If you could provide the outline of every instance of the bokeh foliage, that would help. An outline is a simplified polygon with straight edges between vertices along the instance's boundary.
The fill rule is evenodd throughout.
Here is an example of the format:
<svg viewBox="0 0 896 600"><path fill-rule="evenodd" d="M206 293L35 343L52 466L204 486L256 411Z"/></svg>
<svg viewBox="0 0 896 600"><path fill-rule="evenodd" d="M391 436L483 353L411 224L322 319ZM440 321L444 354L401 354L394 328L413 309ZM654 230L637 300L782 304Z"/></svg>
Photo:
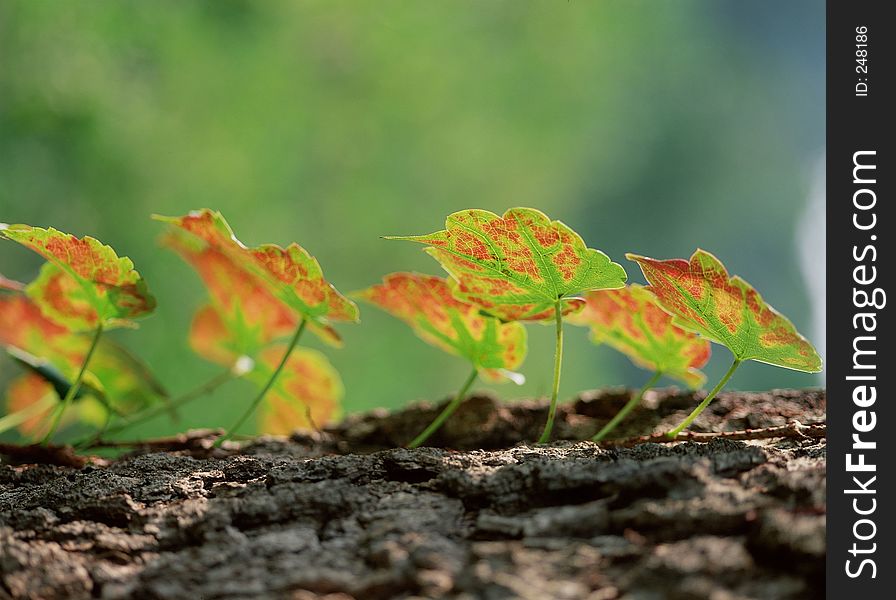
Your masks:
<svg viewBox="0 0 896 600"><path fill-rule="evenodd" d="M10 0L0 3L0 221L31 223L98 237L135 260L159 301L158 312L136 332L112 335L146 359L173 393L189 388L217 371L188 350L186 337L192 313L205 297L197 277L173 254L157 247L160 225L148 219L150 213L177 214L206 205L222 211L247 244L297 241L318 257L330 280L342 290L367 287L392 270L440 271L423 253L377 239L379 235L435 230L452 211L474 207L500 212L511 206L534 206L568 223L617 262L627 250L659 257L686 256L698 245L725 257L801 328L809 322L807 297L797 269L793 232L809 188L809 169L823 146L823 4L806 0L786 3L721 1L475 2L173 0L67 3L44 0ZM328 353L344 378L348 411L442 397L457 387L467 368L420 344L409 330L378 311L366 309L360 326L342 327L346 348ZM608 349L592 348L583 331L568 335L562 394L602 385L640 382L642 376ZM186 411L183 426L227 425L253 394L249 384L234 383ZM530 355L522 369L529 379L521 395L549 391L550 329L530 326ZM813 377L747 365L732 383L741 389L814 384ZM35 278L40 259L10 243L0 246L0 273L23 280ZM160 419L135 434L152 435L168 428ZM713 380L728 366L726 357L706 369ZM17 372L12 363L0 359L0 379Z"/></svg>

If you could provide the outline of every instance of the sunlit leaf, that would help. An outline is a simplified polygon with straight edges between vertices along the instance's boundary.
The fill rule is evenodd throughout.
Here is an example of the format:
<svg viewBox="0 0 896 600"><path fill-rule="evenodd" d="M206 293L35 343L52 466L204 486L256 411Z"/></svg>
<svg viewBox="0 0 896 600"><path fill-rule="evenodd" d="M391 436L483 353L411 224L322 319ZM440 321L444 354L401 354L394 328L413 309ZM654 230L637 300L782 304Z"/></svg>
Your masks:
<svg viewBox="0 0 896 600"><path fill-rule="evenodd" d="M709 342L673 324L673 317L663 310L652 293L638 285L629 285L624 288L589 292L585 297L586 305L583 310L567 319L570 323L590 327L592 339L599 344L606 344L625 354L638 366L680 380L694 388L700 387L705 381L705 375L699 370L708 362L711 350Z"/></svg>
<svg viewBox="0 0 896 600"><path fill-rule="evenodd" d="M411 273L394 273L384 277L383 282L356 293L354 295L379 307L408 324L421 339L445 351L465 358L481 369L489 370L490 375L498 378L498 369L515 370L522 362L526 353L526 331L520 323L503 323L498 319L481 314L479 308L455 298L446 280L438 277Z"/></svg>
<svg viewBox="0 0 896 600"><path fill-rule="evenodd" d="M28 410L31 406L39 409L18 425L18 430L24 435L30 437L37 437L43 434L47 425L46 417L52 407L51 403L45 408L38 406L45 398L51 397L56 398L56 394L52 385L36 373L28 372L11 381L6 390L6 412L10 414ZM69 421L74 413L68 413Z"/></svg>
<svg viewBox="0 0 896 600"><path fill-rule="evenodd" d="M60 397L64 395L78 371L89 348L90 336L70 331L44 316L34 302L22 294L5 294L0 297L0 345L4 346L36 375L41 377L51 390L55 387ZM91 361L78 397L102 395L101 399L117 411L128 412L158 401L167 395L163 388L144 364L124 348L105 337L99 343ZM77 401L72 415L82 420L94 420L95 408Z"/></svg>
<svg viewBox="0 0 896 600"><path fill-rule="evenodd" d="M30 352L39 352L42 347L51 347L60 345L60 338L69 338L72 334L68 329L44 317L38 305L21 294L5 294L0 296L0 344L7 346L15 346Z"/></svg>
<svg viewBox="0 0 896 600"><path fill-rule="evenodd" d="M507 321L515 320L540 321L553 318L555 303L560 300L565 314L581 309L583 302L575 296L590 290L620 288L627 281L624 269L601 252L587 247L580 236L560 221L552 221L540 211L528 208L511 208L503 216L484 210L472 209L453 213L446 219L446 229L422 236L394 236L387 239L409 240L427 245L426 251L434 257L458 283L455 292L461 299L479 306L491 314Z"/></svg>
<svg viewBox="0 0 896 600"><path fill-rule="evenodd" d="M150 314L155 308L155 300L129 258L118 256L112 248L91 237L78 238L51 228L45 229L23 225L0 225L0 236L19 243L42 255L52 265L41 270L40 278L27 287L27 292L46 315L71 329L94 329L101 323L106 327L131 324L131 320Z"/></svg>
<svg viewBox="0 0 896 600"><path fill-rule="evenodd" d="M296 347L261 405L259 433L287 434L296 429L323 425L333 419L338 413L343 391L340 375L323 355L313 350ZM217 310L211 304L198 309L191 326L190 344L194 351L211 361L233 368L248 356L255 356L255 361L249 361L251 368L241 368L241 375L259 387L264 386L284 354L286 346L278 343L257 349L249 349L242 343L246 339L225 324Z"/></svg>
<svg viewBox="0 0 896 600"><path fill-rule="evenodd" d="M214 298L220 296L211 288L218 287L228 290L236 278L247 274L254 276L244 284L253 288L236 294L240 303L248 304L251 297L265 311L271 310L265 294L274 296L292 310L292 319L307 318L327 340L332 342L335 334L329 327L331 321L358 321L358 308L325 280L317 260L295 242L284 248L271 244L250 248L238 241L221 214L204 208L182 217L155 217L177 227L177 231L189 233L189 237L169 235L166 240L199 271ZM222 316L227 316L228 308L219 300L222 305ZM252 312L243 306L244 313Z"/></svg>
<svg viewBox="0 0 896 600"><path fill-rule="evenodd" d="M812 344L799 334L790 321L766 303L752 286L738 276L731 277L718 259L706 251L698 249L688 261L683 259L659 260L632 254L626 256L638 263L663 308L676 317L675 323L729 348L738 361L753 360L800 371L816 372L821 370L821 360Z"/></svg>
<svg viewBox="0 0 896 600"><path fill-rule="evenodd" d="M260 433L288 434L297 429L315 429L327 424L338 416L344 391L340 376L324 355L319 352L305 348L295 348L262 405L258 429ZM285 346L275 345L261 353L258 366L247 377L258 385L264 385L284 353Z"/></svg>

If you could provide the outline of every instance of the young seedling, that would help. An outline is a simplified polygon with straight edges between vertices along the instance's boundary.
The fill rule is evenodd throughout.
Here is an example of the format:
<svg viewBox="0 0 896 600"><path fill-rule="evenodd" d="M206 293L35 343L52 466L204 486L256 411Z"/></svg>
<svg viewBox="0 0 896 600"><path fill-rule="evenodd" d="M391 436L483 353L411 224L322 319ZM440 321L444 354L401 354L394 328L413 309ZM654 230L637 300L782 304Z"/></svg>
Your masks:
<svg viewBox="0 0 896 600"><path fill-rule="evenodd" d="M486 210L471 209L450 214L446 221L446 229L422 236L391 236L386 239L407 240L427 245L426 251L438 261L454 280L452 289L455 296L506 322L515 321L554 322L556 332L552 394L547 421L539 442L549 441L555 418L559 392L563 342L563 316L581 309L585 302L576 295L592 290L621 288L628 277L621 265L613 262L602 252L587 247L580 236L560 221L552 221L542 212L529 208L511 208L501 216Z"/></svg>
<svg viewBox="0 0 896 600"><path fill-rule="evenodd" d="M29 372L13 380L7 390L9 414L0 421L0 432L17 426L24 435L36 434L46 424L43 417L71 392L73 380L89 349L90 340L50 320L43 315L35 302L19 292L0 294L0 343L11 357ZM99 342L79 387L72 397L73 407L66 415L82 422L102 426L112 414L124 415L158 403L168 395L146 366L122 347L103 337Z"/></svg>
<svg viewBox="0 0 896 600"><path fill-rule="evenodd" d="M104 330L121 326L134 326L133 319L149 315L155 308L155 299L149 294L146 284L127 257L118 257L114 250L91 237L78 238L51 228L45 229L23 225L0 224L0 236L28 247L47 259L37 279L26 287L25 294L36 303L43 314L72 331L93 331L92 339L77 374L67 394L53 415L43 443L48 443L59 424L61 418L76 396Z"/></svg>
<svg viewBox="0 0 896 600"><path fill-rule="evenodd" d="M526 353L526 331L519 323L503 323L496 318L482 315L477 306L462 301L453 296L449 283L443 278L413 273L393 273L384 277L383 283L351 294L384 310L408 324L422 340L447 352L467 359L472 364L472 370L459 391L433 422L408 444L411 449L420 446L451 416L462 402L479 374L493 380L509 379L520 383L523 376L513 372L523 361Z"/></svg>
<svg viewBox="0 0 896 600"><path fill-rule="evenodd" d="M812 344L798 333L790 321L766 303L752 286L738 276L730 277L722 263L709 252L697 248L689 261L682 259L659 260L632 254L625 256L638 263L662 307L672 315L676 325L697 333L712 341L727 347L734 356L733 363L722 379L684 421L668 433L668 437L675 437L691 424L721 390L744 360L753 360L785 368L806 372L820 372L821 360Z"/></svg>
<svg viewBox="0 0 896 600"><path fill-rule="evenodd" d="M570 323L590 327L592 340L598 344L607 344L625 355L636 365L654 372L652 377L592 439L600 442L640 403L645 393L663 376L679 380L693 388L699 388L705 381L705 376L699 369L709 361L711 349L708 341L673 324L673 318L660 307L654 295L642 286L634 284L621 289L589 292L585 295L586 305L583 310L567 319Z"/></svg>
<svg viewBox="0 0 896 600"><path fill-rule="evenodd" d="M281 390L277 381L284 371L300 374L311 365L324 365L323 357L309 351L302 351L296 360L290 359L305 328L309 328L330 344L338 344L340 339L329 323L337 321L358 322L357 306L342 295L325 280L317 260L295 242L285 248L271 244L250 248L240 243L220 213L205 209L181 217L154 217L174 226L165 239L165 243L174 249L197 270L210 293L210 307L202 309L194 321L191 339L202 348L202 353L213 360L234 363L242 357L251 357L255 365L248 377L252 379L264 378L260 391L245 412L217 443L225 441L250 417L272 389ZM279 353L279 360L271 360L271 351L261 351L285 331L291 331L292 335L287 345ZM332 369L320 377L332 382L332 392L338 396L341 392Z"/></svg>

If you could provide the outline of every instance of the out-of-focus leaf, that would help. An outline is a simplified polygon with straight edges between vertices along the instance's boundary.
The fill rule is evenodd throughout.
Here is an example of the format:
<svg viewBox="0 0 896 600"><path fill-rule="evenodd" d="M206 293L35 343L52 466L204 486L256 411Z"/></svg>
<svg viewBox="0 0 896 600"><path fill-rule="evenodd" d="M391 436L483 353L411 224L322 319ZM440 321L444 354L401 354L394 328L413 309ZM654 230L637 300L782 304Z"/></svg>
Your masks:
<svg viewBox="0 0 896 600"><path fill-rule="evenodd" d="M71 382L65 375L48 360L37 357L16 347L8 347L7 351L10 357L24 367L40 377L50 384L59 398L64 398L70 390ZM92 395L105 398L105 394L102 390L102 385L93 377L88 378L89 373L85 373L84 380L74 396L76 400L88 395Z"/></svg>
<svg viewBox="0 0 896 600"><path fill-rule="evenodd" d="M150 314L155 309L155 300L129 258L117 256L112 248L91 237L78 238L52 228L46 229L22 225L0 224L0 236L21 244L44 256L52 266L42 269L40 277L27 288L27 294L39 305L44 314L71 329L83 330L94 329L101 323L106 327L131 324L131 320Z"/></svg>
<svg viewBox="0 0 896 600"><path fill-rule="evenodd" d="M455 294L465 301L478 305L491 314L504 320L542 321L553 318L555 303L560 299L564 314L580 310L584 302L575 296L590 290L620 288L627 281L624 269L601 252L587 247L580 236L560 221L552 221L540 211L528 208L512 208L501 216L486 210L470 209L451 214L446 221L446 229L422 236L392 236L386 239L408 240L428 245L426 251L435 258L457 282Z"/></svg>
<svg viewBox="0 0 896 600"><path fill-rule="evenodd" d="M7 346L14 346L33 353L44 345L51 347L60 344L60 338L67 338L73 335L68 329L44 317L37 305L22 294L5 294L0 296L0 344Z"/></svg>
<svg viewBox="0 0 896 600"><path fill-rule="evenodd" d="M343 392L342 382L337 371L320 352L296 346L262 404L258 431L264 433L287 434L298 428L307 428L324 424L331 420L338 414ZM271 344L263 348L247 348L243 343L246 338L227 326L216 309L211 304L198 309L191 326L190 345L195 351L207 359L232 368L240 364L241 358L254 357L250 368L242 369L240 374L260 388L266 384L286 350L286 346L279 343Z"/></svg>
<svg viewBox="0 0 896 600"><path fill-rule="evenodd" d="M340 375L323 354L314 350L299 347L295 348L262 405L259 423L259 432L286 435L297 429L307 429L320 427L335 419L339 413L344 390ZM247 377L260 386L266 382L285 352L285 346L275 345L260 353L257 367Z"/></svg>
<svg viewBox="0 0 896 600"><path fill-rule="evenodd" d="M689 259L659 260L632 254L626 256L638 263L663 308L676 317L675 323L729 348L738 361L754 360L786 368L807 372L821 371L821 360L812 344L799 334L791 322L765 302L752 286L738 276L730 277L722 263L709 252L699 249Z"/></svg>
<svg viewBox="0 0 896 600"><path fill-rule="evenodd" d="M499 378L501 369L512 371L522 363L526 353L526 331L520 323L503 323L496 318L483 315L476 306L455 298L447 281L443 278L413 273L394 273L384 277L383 282L352 294L358 298L370 302L408 324L421 339L445 351L465 358L494 378Z"/></svg>
<svg viewBox="0 0 896 600"><path fill-rule="evenodd" d="M673 324L673 317L663 310L652 293L637 284L614 290L592 291L585 295L586 305L582 311L567 318L570 323L590 327L592 340L599 344L604 343L623 353L640 367L678 379L691 387L698 388L705 382L705 376L700 370L709 360L711 351L710 344L693 332L687 331Z"/></svg>
<svg viewBox="0 0 896 600"><path fill-rule="evenodd" d="M35 372L28 372L12 380L6 391L6 412L10 414L25 410L39 403L45 398L56 395L52 385ZM43 434L48 424L45 419L53 405L49 405L46 409L35 413L18 425L18 429L23 435L35 438ZM63 417L68 421L74 416L73 411Z"/></svg>
<svg viewBox="0 0 896 600"><path fill-rule="evenodd" d="M21 361L25 361L34 374L41 377L63 397L82 364L90 345L90 336L70 331L45 317L34 302L22 294L5 294L0 297L0 344L6 347ZM144 364L124 348L107 338L102 338L99 343L91 361L78 397L91 396L109 404L115 411L126 412L149 405L168 394ZM95 407L78 401L71 412L79 419L94 421ZM28 354L33 358L25 360Z"/></svg>
<svg viewBox="0 0 896 600"><path fill-rule="evenodd" d="M307 318L331 342L334 334L329 327L329 322L340 321L357 322L358 312L356 305L342 295L325 280L317 260L295 242L284 248L270 243L249 249L239 241L221 214L206 208L181 217L155 217L176 227L175 231L186 232L190 237L168 235L166 240L199 271L207 286L227 286L234 275L247 273L255 277L252 285L277 298L294 312L294 318ZM215 255L216 268L201 265L198 261L211 260L206 254ZM231 264L226 269L221 266L223 258ZM223 278L225 282L215 282L215 278Z"/></svg>

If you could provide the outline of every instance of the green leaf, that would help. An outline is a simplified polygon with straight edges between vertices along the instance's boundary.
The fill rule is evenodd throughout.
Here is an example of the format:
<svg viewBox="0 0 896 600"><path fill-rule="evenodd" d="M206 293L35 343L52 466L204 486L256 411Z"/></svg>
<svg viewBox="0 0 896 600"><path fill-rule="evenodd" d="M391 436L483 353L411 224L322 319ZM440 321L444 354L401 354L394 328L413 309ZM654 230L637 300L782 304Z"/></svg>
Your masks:
<svg viewBox="0 0 896 600"><path fill-rule="evenodd" d="M205 208L182 217L153 217L159 220L168 223L193 236L193 248L199 253L203 246L196 246L195 240L201 240L208 247L224 255L232 262L234 267L257 277L267 286L268 290L300 316L325 326L332 321L358 322L357 306L337 291L324 277L320 266L316 259L295 242L284 248L270 243L252 248L247 247L238 240L220 213ZM208 286L210 278L204 277Z"/></svg>
<svg viewBox="0 0 896 600"><path fill-rule="evenodd" d="M699 388L705 381L705 376L699 369L709 361L711 349L709 343L694 333L683 329L673 324L673 317L663 310L652 293L638 285L629 285L624 288L590 292L585 296L586 305L583 310L567 319L570 323L590 327L592 340L596 343L609 345L629 357L638 366L679 380L694 388Z"/></svg>
<svg viewBox="0 0 896 600"><path fill-rule="evenodd" d="M52 228L45 229L23 225L0 224L0 236L24 245L45 257L49 262L41 271L40 277L25 290L46 315L69 328L76 330L93 330L100 324L107 328L118 326L132 326L132 320L149 314L155 309L155 300L129 258L118 256L112 248L89 236L80 239Z"/></svg>
<svg viewBox="0 0 896 600"><path fill-rule="evenodd" d="M817 372L821 370L821 359L812 344L799 334L791 322L764 301L752 286L738 276L730 277L722 263L709 252L699 249L689 259L658 260L628 253L628 258L638 263L663 308L676 317L675 323L729 348L738 361L752 360L804 372Z"/></svg>
<svg viewBox="0 0 896 600"><path fill-rule="evenodd" d="M36 303L20 293L0 295L0 342L14 359L43 381L44 386L38 386L31 377L28 384L22 383L16 394L9 390L10 410L14 398L18 407L27 404L26 400L39 401L44 394L37 392L38 388L46 387L61 398L67 393L89 349L91 337L69 330L43 315ZM167 393L145 364L124 348L106 338L100 340L76 398L81 399L89 396L109 405L117 412L126 413L155 403L166 397ZM96 422L97 411L83 402L76 402L72 412L74 417L84 422Z"/></svg>
<svg viewBox="0 0 896 600"><path fill-rule="evenodd" d="M492 378L498 378L499 370L514 371L522 362L526 353L526 330L518 323L503 323L496 318L483 315L476 306L462 301L454 297L446 280L438 277L411 273L393 273L384 277L382 284L375 285L351 295L377 306L408 324L421 339L449 353L464 357Z"/></svg>
<svg viewBox="0 0 896 600"><path fill-rule="evenodd" d="M501 216L485 210L471 209L454 213L446 219L446 229L422 236L394 236L386 238L412 241L428 245L426 251L436 259L456 281L455 294L464 301L480 306L487 312L505 321L541 321L553 319L555 302L561 301L564 315L582 308L583 301L575 295L591 290L621 288L627 279L622 265L613 262L602 252L587 247L580 236L560 221L552 221L540 211L529 208L512 208Z"/></svg>
<svg viewBox="0 0 896 600"><path fill-rule="evenodd" d="M258 429L260 433L288 435L297 429L315 429L329 423L339 415L344 389L339 373L322 353L308 348L297 347L293 350L261 407ZM285 351L284 345L275 345L262 352L255 368L246 377L260 387L265 384Z"/></svg>

